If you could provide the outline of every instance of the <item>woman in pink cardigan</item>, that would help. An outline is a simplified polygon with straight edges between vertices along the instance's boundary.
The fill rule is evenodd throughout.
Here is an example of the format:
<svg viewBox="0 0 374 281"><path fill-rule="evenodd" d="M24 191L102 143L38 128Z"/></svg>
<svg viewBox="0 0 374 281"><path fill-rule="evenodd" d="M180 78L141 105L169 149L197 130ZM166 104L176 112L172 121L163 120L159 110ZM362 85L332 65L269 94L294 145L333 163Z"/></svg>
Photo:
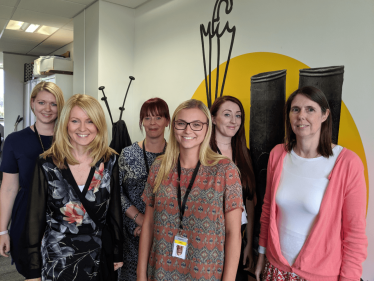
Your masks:
<svg viewBox="0 0 374 281"><path fill-rule="evenodd" d="M304 87L295 91L288 99L286 105L286 142L275 147L270 154L267 173L267 185L262 214L259 247L260 254L256 268L256 276L259 281L261 272L264 274L262 280L321 280L325 281L340 280L360 280L363 262L367 254L367 239L365 234L366 218L366 188L363 164L355 153L343 147L331 143L332 127L332 118L328 103L322 91L313 87Z"/></svg>

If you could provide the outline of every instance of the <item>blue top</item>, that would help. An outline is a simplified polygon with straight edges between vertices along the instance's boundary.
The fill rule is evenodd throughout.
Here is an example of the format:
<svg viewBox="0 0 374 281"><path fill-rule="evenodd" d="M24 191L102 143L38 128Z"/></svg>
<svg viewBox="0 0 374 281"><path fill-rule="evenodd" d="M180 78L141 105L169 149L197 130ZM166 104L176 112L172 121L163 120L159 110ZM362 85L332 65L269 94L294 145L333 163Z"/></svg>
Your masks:
<svg viewBox="0 0 374 281"><path fill-rule="evenodd" d="M5 141L3 149L3 159L0 167L0 171L11 174L19 173L19 183L21 188L16 197L12 211L12 222L10 231L12 260L16 263L17 270L21 273L22 272L17 262L18 260L18 241L22 231L25 221L24 219L26 215L28 202L28 195L26 191L28 191L31 185L32 179L37 158L43 151L39 140L34 131L32 131L30 127L28 127L20 131L9 134ZM52 141L52 136L44 136L40 135L45 150L50 148Z"/></svg>

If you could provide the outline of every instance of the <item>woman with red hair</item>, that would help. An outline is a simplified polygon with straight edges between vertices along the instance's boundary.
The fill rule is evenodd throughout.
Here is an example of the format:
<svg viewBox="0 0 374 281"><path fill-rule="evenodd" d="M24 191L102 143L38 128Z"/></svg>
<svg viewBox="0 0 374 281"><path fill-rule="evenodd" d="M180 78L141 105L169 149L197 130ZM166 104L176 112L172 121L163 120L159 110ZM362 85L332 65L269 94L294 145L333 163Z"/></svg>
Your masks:
<svg viewBox="0 0 374 281"><path fill-rule="evenodd" d="M139 123L140 131L144 128L146 136L144 140L133 144L123 149L119 159L120 180L121 188L121 199L123 214L124 250L124 265L121 269L119 280L134 281L138 278L136 274L138 257L139 239L144 218L145 208L145 204L141 198L148 176L150 168L156 158L165 152L166 144L164 137L165 128L169 126L170 118L168 106L166 102L159 98L153 98L146 101L141 107Z"/></svg>

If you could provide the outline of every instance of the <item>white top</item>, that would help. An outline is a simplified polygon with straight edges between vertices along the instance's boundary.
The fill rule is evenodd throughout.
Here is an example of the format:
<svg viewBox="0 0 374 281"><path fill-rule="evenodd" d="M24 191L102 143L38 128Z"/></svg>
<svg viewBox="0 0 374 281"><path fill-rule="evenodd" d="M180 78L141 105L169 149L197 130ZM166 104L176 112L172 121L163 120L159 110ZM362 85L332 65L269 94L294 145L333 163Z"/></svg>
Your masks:
<svg viewBox="0 0 374 281"><path fill-rule="evenodd" d="M343 147L336 145L333 149L333 156L326 158L321 156L316 158L305 158L298 156L292 149L291 153L287 153L284 159L282 172L276 196L276 202L278 209L277 223L281 250L283 255L292 267L313 226L315 218L319 212L320 207L324 194L329 182L328 178ZM265 248L260 246L259 252L264 254Z"/></svg>
<svg viewBox="0 0 374 281"><path fill-rule="evenodd" d="M82 193L83 191L83 190L85 186L86 185L78 185L79 188Z"/></svg>

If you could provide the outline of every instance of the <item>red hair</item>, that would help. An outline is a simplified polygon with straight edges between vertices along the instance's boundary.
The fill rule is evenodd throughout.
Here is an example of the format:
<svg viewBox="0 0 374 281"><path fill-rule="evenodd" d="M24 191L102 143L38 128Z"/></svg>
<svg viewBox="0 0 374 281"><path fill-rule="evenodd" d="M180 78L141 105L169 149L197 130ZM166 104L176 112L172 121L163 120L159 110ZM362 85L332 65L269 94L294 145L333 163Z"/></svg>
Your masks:
<svg viewBox="0 0 374 281"><path fill-rule="evenodd" d="M143 104L140 111L140 115L139 126L142 131L142 122L145 117L152 116L158 116L165 117L170 123L170 118L169 109L167 104L163 99L159 98L151 98L143 103Z"/></svg>

